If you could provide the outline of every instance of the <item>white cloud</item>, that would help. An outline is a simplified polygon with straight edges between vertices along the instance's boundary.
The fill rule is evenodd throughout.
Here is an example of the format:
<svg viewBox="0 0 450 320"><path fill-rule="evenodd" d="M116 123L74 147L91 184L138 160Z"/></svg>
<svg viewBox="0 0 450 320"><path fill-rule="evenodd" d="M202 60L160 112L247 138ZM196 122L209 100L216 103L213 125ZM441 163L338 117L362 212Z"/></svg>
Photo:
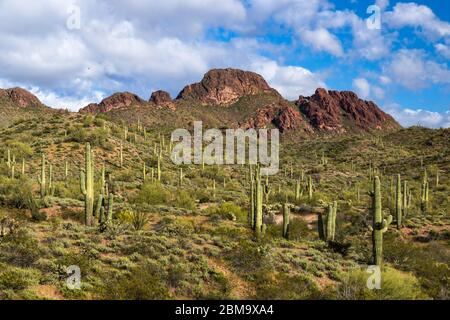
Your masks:
<svg viewBox="0 0 450 320"><path fill-rule="evenodd" d="M379 7L380 7L381 10L385 10L389 5L390 0L376 0L376 3L375 4Z"/></svg>
<svg viewBox="0 0 450 320"><path fill-rule="evenodd" d="M418 125L435 128L450 128L450 111L442 113L429 111L421 109L402 108L397 104L391 104L384 107L384 111L388 112L390 114L403 126L408 127Z"/></svg>
<svg viewBox="0 0 450 320"><path fill-rule="evenodd" d="M445 64L440 64L428 59L422 50L410 50L404 49L395 53L389 63L384 68L384 73L392 79L394 83L399 84L411 90L414 90L424 88L432 84L450 84L450 71Z"/></svg>
<svg viewBox="0 0 450 320"><path fill-rule="evenodd" d="M38 97L42 103L46 105L61 109L77 110L80 107L85 106L93 102L98 102L105 98L105 94L99 91L94 91L88 96L78 98L73 96L63 96L59 95L54 92L50 92L44 91L36 87L30 89L30 91Z"/></svg>
<svg viewBox="0 0 450 320"><path fill-rule="evenodd" d="M324 51L336 56L342 56L344 52L340 42L338 38L334 35L324 28L320 28L313 30L303 30L300 33L300 37L304 42L307 46L311 46L315 50L320 51Z"/></svg>
<svg viewBox="0 0 450 320"><path fill-rule="evenodd" d="M369 83L366 79L362 78L357 78L353 80L353 86L359 96L365 99L367 99L369 96L371 91L371 87Z"/></svg>
<svg viewBox="0 0 450 320"><path fill-rule="evenodd" d="M312 95L318 87L322 87L326 88L326 85L321 76L306 69L301 67L287 66L281 66L274 61L261 60L252 64L253 70L254 70L262 75L268 82L271 86L279 91L281 95L287 99L292 100L298 99L299 95L308 96Z"/></svg>
<svg viewBox="0 0 450 320"><path fill-rule="evenodd" d="M441 44L443 43L439 43L435 45L435 47L436 51L444 57L448 59L450 59L450 47L449 45Z"/></svg>
<svg viewBox="0 0 450 320"><path fill-rule="evenodd" d="M430 8L424 5L419 5L413 2L407 3L397 3L392 11L385 14L384 18L388 25L393 28L411 27L418 28L420 27L424 34L426 36L430 38L437 38L450 36L450 23L440 20L433 12Z"/></svg>

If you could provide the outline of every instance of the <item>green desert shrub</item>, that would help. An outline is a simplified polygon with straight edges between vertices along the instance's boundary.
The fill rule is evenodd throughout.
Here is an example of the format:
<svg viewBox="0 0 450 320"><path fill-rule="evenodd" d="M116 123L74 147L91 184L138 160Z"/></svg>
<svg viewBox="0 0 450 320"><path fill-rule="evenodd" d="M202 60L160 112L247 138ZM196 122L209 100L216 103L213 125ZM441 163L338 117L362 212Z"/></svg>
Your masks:
<svg viewBox="0 0 450 320"><path fill-rule="evenodd" d="M18 209L33 209L34 201L32 191L32 185L31 181L25 178L17 179L9 179L4 177L0 177L0 204L17 208Z"/></svg>
<svg viewBox="0 0 450 320"><path fill-rule="evenodd" d="M162 185L157 183L147 184L143 185L136 196L132 200L133 203L141 204L158 205L167 204L170 198L170 194Z"/></svg>
<svg viewBox="0 0 450 320"><path fill-rule="evenodd" d="M38 242L26 229L20 229L15 232L7 235L0 243L0 261L3 262L12 264L21 267L29 267L40 258L41 252Z"/></svg>
<svg viewBox="0 0 450 320"><path fill-rule="evenodd" d="M222 219L231 220L236 220L242 222L246 222L247 220L247 212L240 207L233 203L229 202L226 202L221 204L217 207L212 207L208 209L208 211L209 215L213 216L214 215L218 216Z"/></svg>
<svg viewBox="0 0 450 320"><path fill-rule="evenodd" d="M408 300L427 299L427 295L422 292L418 279L412 274L399 271L393 268L385 267L381 276L381 280L380 289L369 289L367 284L369 277L373 274L359 269L353 270L342 276L342 282L337 289L336 296L337 299L352 300Z"/></svg>
<svg viewBox="0 0 450 320"><path fill-rule="evenodd" d="M176 207L191 210L195 209L195 201L187 191L182 190L178 190L177 195L176 193L175 205Z"/></svg>
<svg viewBox="0 0 450 320"><path fill-rule="evenodd" d="M162 277L164 273L156 266L152 264L146 264L132 269L130 273L124 274L119 277L106 277L103 281L103 289L100 293L100 298L108 300L163 300L171 298L168 287L165 281Z"/></svg>
<svg viewBox="0 0 450 320"><path fill-rule="evenodd" d="M17 268L13 268L0 273L0 290L12 290L16 291L23 290L33 285L37 285L39 282L39 272L32 270L28 270Z"/></svg>

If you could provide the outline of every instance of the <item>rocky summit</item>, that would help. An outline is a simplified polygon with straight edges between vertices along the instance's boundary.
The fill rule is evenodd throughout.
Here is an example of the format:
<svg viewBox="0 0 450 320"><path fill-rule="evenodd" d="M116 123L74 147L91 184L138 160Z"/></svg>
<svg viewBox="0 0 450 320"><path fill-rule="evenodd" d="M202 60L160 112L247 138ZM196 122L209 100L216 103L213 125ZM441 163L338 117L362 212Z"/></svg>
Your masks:
<svg viewBox="0 0 450 320"><path fill-rule="evenodd" d="M80 110L80 112L89 113L105 113L110 111L116 109L124 108L132 106L141 105L145 101L135 94L127 92L123 92L121 93L116 93L109 97L102 100L99 104L95 103L92 103Z"/></svg>
<svg viewBox="0 0 450 320"><path fill-rule="evenodd" d="M34 95L26 90L21 88L11 88L9 89L0 89L0 98L4 98L8 100L8 102L22 108L29 107L37 106L41 106L42 104L38 98Z"/></svg>
<svg viewBox="0 0 450 320"><path fill-rule="evenodd" d="M387 129L397 129L401 126L389 115L384 112L373 102L360 99L354 92L348 91L329 91L320 87L311 97L306 97L300 96L296 104L315 129L326 132L343 133L352 131L376 129L376 130Z"/></svg>
<svg viewBox="0 0 450 320"><path fill-rule="evenodd" d="M255 95L263 93L272 93L279 95L275 90L270 87L263 77L253 72L246 71L228 68L229 69L214 69L205 74L201 82L186 86L179 94L177 99L194 100L204 104L218 105L234 103L242 96Z"/></svg>

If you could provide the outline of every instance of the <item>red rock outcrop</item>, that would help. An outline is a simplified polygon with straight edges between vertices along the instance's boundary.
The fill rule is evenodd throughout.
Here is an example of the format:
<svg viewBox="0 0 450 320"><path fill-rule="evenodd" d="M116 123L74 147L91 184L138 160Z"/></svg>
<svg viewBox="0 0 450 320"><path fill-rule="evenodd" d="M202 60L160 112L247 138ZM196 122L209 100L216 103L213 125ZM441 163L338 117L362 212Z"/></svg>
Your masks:
<svg viewBox="0 0 450 320"><path fill-rule="evenodd" d="M377 129L393 129L400 128L400 125L389 115L384 112L373 102L360 99L356 94L350 91L327 91L326 89L318 88L313 96L309 97L300 96L296 104L300 110L309 120L312 126L321 131L339 133Z"/></svg>
<svg viewBox="0 0 450 320"><path fill-rule="evenodd" d="M190 99L198 101L203 104L210 104L215 105L230 104L236 101L243 96L254 95L262 93L273 93L279 96L279 94L267 84L263 77L255 73L241 70L228 68L229 69L214 69L205 74L201 82L186 86L179 94L177 99Z"/></svg>
<svg viewBox="0 0 450 320"><path fill-rule="evenodd" d="M158 107L166 107L172 109L176 109L176 106L173 100L168 92L160 90L153 92L150 98L149 102L153 104Z"/></svg>
<svg viewBox="0 0 450 320"><path fill-rule="evenodd" d="M301 115L298 111L291 107L286 104L280 103L282 104L271 104L262 108L258 110L255 116L250 118L244 123L240 127L244 129L254 128L255 129L267 128L271 124L277 128L282 132L290 131L302 128L306 131L311 132L313 131L309 126L303 119Z"/></svg>
<svg viewBox="0 0 450 320"><path fill-rule="evenodd" d="M95 103L92 103L79 111L85 113L105 113L115 109L126 108L126 107L143 105L146 102L138 96L134 94L128 92L116 93L100 102L99 104Z"/></svg>
<svg viewBox="0 0 450 320"><path fill-rule="evenodd" d="M34 95L26 90L21 88L12 88L10 89L0 89L0 97L5 97L11 101L11 103L12 103L22 108L33 106L42 106L42 104L40 100Z"/></svg>

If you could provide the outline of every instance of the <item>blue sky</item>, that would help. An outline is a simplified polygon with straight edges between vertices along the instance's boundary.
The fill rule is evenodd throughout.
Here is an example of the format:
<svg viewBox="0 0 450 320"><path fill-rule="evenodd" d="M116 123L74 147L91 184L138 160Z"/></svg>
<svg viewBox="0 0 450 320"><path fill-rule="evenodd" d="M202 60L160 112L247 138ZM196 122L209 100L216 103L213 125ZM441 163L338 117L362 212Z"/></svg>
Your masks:
<svg viewBox="0 0 450 320"><path fill-rule="evenodd" d="M342 90L354 90L364 99L372 100L406 126L420 124L431 127L450 127L450 1L338 0L191 0L135 0L126 2L118 0L0 0L0 87L22 86L32 91L48 105L76 110L91 102L97 102L116 91L132 91L147 99L153 90L161 89L169 91L174 97L187 84L200 80L203 74L211 68L234 67L258 72L285 97L292 100L301 95L311 95L317 87ZM373 4L379 11L380 29L369 28L366 21L372 15L366 11Z"/></svg>

